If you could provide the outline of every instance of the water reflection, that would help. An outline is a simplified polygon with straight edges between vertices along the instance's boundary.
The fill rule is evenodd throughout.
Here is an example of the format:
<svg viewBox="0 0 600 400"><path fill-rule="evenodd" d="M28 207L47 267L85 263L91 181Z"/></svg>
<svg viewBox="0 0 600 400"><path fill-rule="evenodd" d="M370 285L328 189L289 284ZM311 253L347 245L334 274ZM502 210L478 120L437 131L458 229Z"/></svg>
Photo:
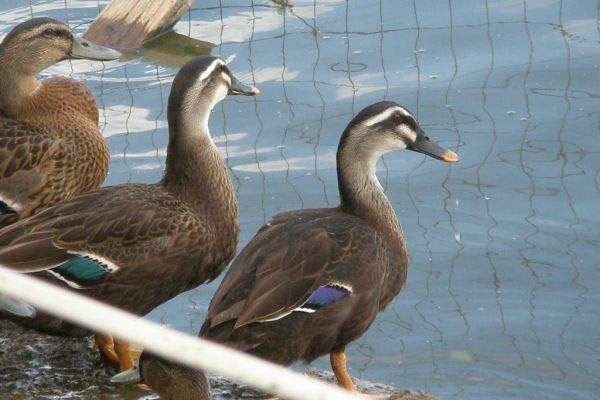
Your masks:
<svg viewBox="0 0 600 400"><path fill-rule="evenodd" d="M142 48L132 54L128 54L123 60L139 59L147 63L172 68L179 68L192 58L202 56L207 56L211 54L214 44L195 39L188 36L171 31L164 34L144 44Z"/></svg>
<svg viewBox="0 0 600 400"><path fill-rule="evenodd" d="M337 193L334 155L339 136L351 117L367 104L384 99L399 101L417 114L427 132L448 147L458 148L462 163L447 168L414 154L389 155L379 166L379 176L403 224L413 261L405 290L349 352L354 374L365 379L430 390L444 399L519 398L592 398L600 391L598 329L600 318L597 312L600 271L596 259L600 223L597 210L600 187L598 101L600 95L598 1L582 0L453 2L372 0L334 1L294 1L285 8L268 1L200 0L175 28L178 34L216 45L211 54L237 55L230 67L240 77L259 86L263 94L256 98L230 98L219 105L211 117L210 128L233 173L240 201L242 246L268 217L281 210L337 204ZM85 81L96 94L101 110L102 126L113 156L106 185L130 181L153 182L161 177L167 141L166 102L175 68L158 60L143 59L127 62L65 62L43 73L63 73ZM5 32L15 23L34 16L47 15L67 22L80 33L99 11L96 1L14 1L0 4L0 31ZM198 332L216 282L180 296L152 313L150 317L189 332Z"/></svg>

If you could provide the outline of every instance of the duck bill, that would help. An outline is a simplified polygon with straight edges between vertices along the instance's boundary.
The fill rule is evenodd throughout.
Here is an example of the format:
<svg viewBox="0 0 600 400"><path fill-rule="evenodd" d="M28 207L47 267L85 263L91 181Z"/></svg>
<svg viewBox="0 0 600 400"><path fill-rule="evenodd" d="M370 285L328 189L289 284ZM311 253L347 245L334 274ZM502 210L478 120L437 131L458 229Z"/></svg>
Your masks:
<svg viewBox="0 0 600 400"><path fill-rule="evenodd" d="M454 152L448 149L443 148L436 144L435 142L425 139L425 135L419 135L417 141L408 147L411 150L422 153L445 162L450 163L459 162L459 156Z"/></svg>
<svg viewBox="0 0 600 400"><path fill-rule="evenodd" d="M246 85L242 83L234 77L232 77L232 81L227 95L239 95L254 96L260 93L260 90L254 86Z"/></svg>
<svg viewBox="0 0 600 400"><path fill-rule="evenodd" d="M139 368L133 366L133 368L117 374L113 376L110 380L113 383L138 383L142 380L139 372Z"/></svg>
<svg viewBox="0 0 600 400"><path fill-rule="evenodd" d="M73 45L68 58L75 59L85 59L103 61L108 61L117 59L121 57L121 53L113 49L95 44L81 37L75 36L73 38Z"/></svg>

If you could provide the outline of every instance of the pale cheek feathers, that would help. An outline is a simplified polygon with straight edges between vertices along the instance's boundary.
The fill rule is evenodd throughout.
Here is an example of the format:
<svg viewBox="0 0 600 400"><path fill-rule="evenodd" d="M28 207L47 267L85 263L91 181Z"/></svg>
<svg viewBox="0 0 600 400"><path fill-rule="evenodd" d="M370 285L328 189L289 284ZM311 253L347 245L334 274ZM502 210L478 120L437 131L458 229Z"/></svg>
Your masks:
<svg viewBox="0 0 600 400"><path fill-rule="evenodd" d="M215 91L214 97L213 101L211 105L211 109L219 102L223 100L227 95L228 91L228 87L224 84L219 84Z"/></svg>
<svg viewBox="0 0 600 400"><path fill-rule="evenodd" d="M224 72L221 72L221 75L224 80L229 84L227 85L231 85L231 79L229 75Z"/></svg>
<svg viewBox="0 0 600 400"><path fill-rule="evenodd" d="M398 131L412 143L414 143L415 142L417 138L417 134L408 126L404 124L397 128Z"/></svg>
<svg viewBox="0 0 600 400"><path fill-rule="evenodd" d="M387 136L382 138L377 138L376 142L368 145L372 152L372 158L376 159L385 154L391 152L405 149L406 145L403 140L391 136Z"/></svg>

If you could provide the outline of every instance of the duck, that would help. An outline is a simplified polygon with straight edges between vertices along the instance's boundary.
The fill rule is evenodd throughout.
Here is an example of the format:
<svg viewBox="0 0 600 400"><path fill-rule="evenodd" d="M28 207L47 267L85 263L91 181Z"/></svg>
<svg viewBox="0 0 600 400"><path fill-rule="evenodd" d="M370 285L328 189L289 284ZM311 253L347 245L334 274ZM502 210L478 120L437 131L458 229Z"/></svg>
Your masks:
<svg viewBox="0 0 600 400"><path fill-rule="evenodd" d="M212 400L209 381L202 370L194 369L181 364L175 363L147 351L143 351L139 359L134 367L128 370L115 375L111 379L111 383L126 383L130 384L135 383L147 386L159 395L162 400Z"/></svg>
<svg viewBox="0 0 600 400"><path fill-rule="evenodd" d="M298 361L311 362L321 356L329 355L331 367L340 386L352 391L357 389L347 369L346 346L366 332L376 317L399 293L406 281L409 261L403 231L395 212L376 176L376 161L386 153L408 149L452 164L460 159L455 152L441 147L427 136L411 112L395 102L384 101L367 106L352 119L341 136L336 157L340 204L334 208L303 209L284 212L275 216L259 230L233 261L213 297L199 335L204 338L286 366Z"/></svg>
<svg viewBox="0 0 600 400"><path fill-rule="evenodd" d="M255 95L260 92L256 87L243 84L235 78L220 57L193 58L179 70L173 81L168 102L167 116L169 135L165 170L162 180L153 184L129 183L95 189L58 203L33 216L16 222L0 230L0 266L22 273L29 274L138 315L144 315L159 305L181 293L213 280L219 275L235 254L239 229L237 201L233 184L224 160L210 135L208 121L212 108L228 95ZM22 325L55 335L86 336L93 332L42 312L27 303L0 294L0 314ZM95 334L95 343L105 357L118 364L122 371L131 368L136 355L127 342L117 340L105 335Z"/></svg>
<svg viewBox="0 0 600 400"><path fill-rule="evenodd" d="M66 24L50 18L40 17L19 24L6 35L0 44L0 228L35 214L56 203L100 186L107 174L109 162L109 150L98 126L98 111L93 94L82 82L62 76L55 76L38 81L37 76L41 71L63 60L72 59L113 60L122 56L118 51L98 45L74 35Z"/></svg>

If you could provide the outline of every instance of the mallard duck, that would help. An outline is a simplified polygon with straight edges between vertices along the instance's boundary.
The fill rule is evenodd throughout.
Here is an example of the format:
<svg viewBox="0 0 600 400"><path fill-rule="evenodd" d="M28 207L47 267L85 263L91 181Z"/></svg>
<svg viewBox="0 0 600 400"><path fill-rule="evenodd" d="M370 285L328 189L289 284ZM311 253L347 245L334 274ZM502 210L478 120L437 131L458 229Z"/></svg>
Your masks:
<svg viewBox="0 0 600 400"><path fill-rule="evenodd" d="M156 392L162 400L211 400L210 385L206 375L200 370L193 369L186 366L171 362L146 351L143 351L136 366L126 371L120 373L112 377L111 382L116 383L138 383L146 385Z"/></svg>
<svg viewBox="0 0 600 400"><path fill-rule="evenodd" d="M375 174L377 160L385 153L406 149L422 153L447 162L457 162L459 157L453 152L439 147L421 129L414 116L405 108L393 102L385 101L368 106L355 116L342 134L337 153L337 164L340 205L335 208L308 209L285 212L277 215L264 225L235 259L212 299L200 335L206 338L284 365L301 360L309 362L328 353L333 371L340 385L353 391L355 387L346 367L345 346L365 333L376 317L400 291L406 280L408 259L403 232L395 213Z"/></svg>
<svg viewBox="0 0 600 400"><path fill-rule="evenodd" d="M0 44L0 227L5 226L19 219L28 217L60 201L97 187L102 183L107 173L109 161L109 151L102 135L98 128L98 112L93 95L84 84L66 77L51 77L39 82L36 77L39 72L61 60L81 58L96 60L112 60L120 57L120 52L96 45L73 34L67 25L49 18L35 18L15 26Z"/></svg>
<svg viewBox="0 0 600 400"><path fill-rule="evenodd" d="M0 230L0 265L24 273L29 273L142 316L174 296L216 278L235 254L238 234L238 209L234 188L225 163L211 137L207 126L211 109L227 95L256 95L259 89L241 84L231 73L221 58L195 58L182 67L173 81L168 104L169 139L164 177L160 182L153 184L124 184L93 190L59 203L32 217L17 222ZM88 335L87 330L41 312L22 302L0 295L0 310L21 324L52 333L73 336ZM114 353L111 338L96 334L96 343L110 360L118 361L123 371L133 366L133 358L127 343L114 341Z"/></svg>

